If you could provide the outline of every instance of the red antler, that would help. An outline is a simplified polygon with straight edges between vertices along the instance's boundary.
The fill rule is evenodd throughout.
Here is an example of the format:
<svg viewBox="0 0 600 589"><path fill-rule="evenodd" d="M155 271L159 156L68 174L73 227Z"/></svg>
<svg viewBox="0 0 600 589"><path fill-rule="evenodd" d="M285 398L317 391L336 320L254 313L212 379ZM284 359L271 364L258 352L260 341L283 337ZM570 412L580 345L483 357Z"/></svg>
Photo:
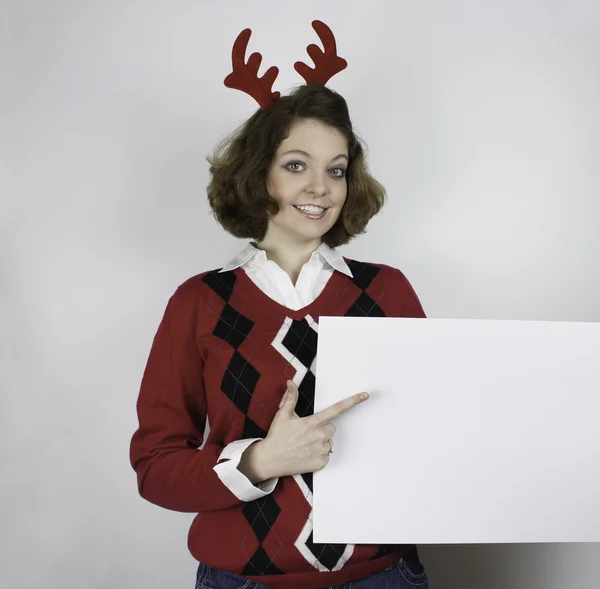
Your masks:
<svg viewBox="0 0 600 589"><path fill-rule="evenodd" d="M314 70L302 62L297 62L293 65L296 70L305 80L307 84L325 85L329 79L347 67L347 61L337 55L336 44L334 36L332 32L327 25L320 21L316 20L311 23L325 47L323 52L315 43L308 46L307 51L315 65Z"/></svg>
<svg viewBox="0 0 600 589"><path fill-rule="evenodd" d="M276 66L270 67L260 79L257 74L262 60L262 54L255 52L250 56L247 63L245 63L245 55L252 30L248 28L241 32L234 43L232 51L232 72L225 78L224 83L227 87L243 91L253 97L263 109L279 98L280 93L271 91L272 86L279 72Z"/></svg>

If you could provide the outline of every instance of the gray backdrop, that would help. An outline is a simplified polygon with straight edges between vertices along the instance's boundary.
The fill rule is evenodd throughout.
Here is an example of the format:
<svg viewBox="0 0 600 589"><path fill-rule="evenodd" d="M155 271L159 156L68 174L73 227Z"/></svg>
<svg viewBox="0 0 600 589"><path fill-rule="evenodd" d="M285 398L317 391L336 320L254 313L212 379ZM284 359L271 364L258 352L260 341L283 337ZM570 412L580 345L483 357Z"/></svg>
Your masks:
<svg viewBox="0 0 600 589"><path fill-rule="evenodd" d="M329 84L347 97L358 133L368 142L372 171L388 188L389 202L365 235L341 251L350 257L396 265L409 277L430 317L582 321L600 321L599 147L600 143L600 4L595 0L507 0L486 3L475 0L262 2L257 1L5 0L0 1L0 137L2 354L0 423L2 439L0 586L21 589L43 586L70 589L193 587L195 564L185 545L190 515L164 511L139 499L127 447L136 425L135 400L151 341L170 294L187 276L222 265L244 245L222 232L209 214L204 190L209 177L204 156L222 135L255 111L253 99L223 86L234 36L247 25L255 30L249 48L264 53L263 69L275 63L282 70L274 88L284 92L302 81L293 69L294 60L307 60L306 45L318 40L309 22L318 17L332 26L349 67ZM598 586L600 547L593 545L531 545L523 546L428 546L421 549L435 589L555 589Z"/></svg>

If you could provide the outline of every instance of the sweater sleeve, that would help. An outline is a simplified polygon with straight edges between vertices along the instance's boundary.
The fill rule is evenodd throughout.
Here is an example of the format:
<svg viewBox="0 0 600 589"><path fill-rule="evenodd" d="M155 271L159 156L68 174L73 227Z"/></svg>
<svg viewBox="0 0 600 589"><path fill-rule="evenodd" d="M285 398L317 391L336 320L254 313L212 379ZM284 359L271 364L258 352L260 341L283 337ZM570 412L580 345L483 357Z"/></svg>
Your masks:
<svg viewBox="0 0 600 589"><path fill-rule="evenodd" d="M136 473L139 493L147 501L167 509L182 512L200 513L230 508L250 499L252 494L235 494L223 481L214 467L227 455L222 444L208 444L201 449L207 412L203 376L204 363L197 344L195 331L197 296L191 296L180 287L170 299L153 341L141 382L137 405L139 426L133 435L130 446L130 462ZM263 496L272 490L268 484L262 489L257 489L256 496Z"/></svg>

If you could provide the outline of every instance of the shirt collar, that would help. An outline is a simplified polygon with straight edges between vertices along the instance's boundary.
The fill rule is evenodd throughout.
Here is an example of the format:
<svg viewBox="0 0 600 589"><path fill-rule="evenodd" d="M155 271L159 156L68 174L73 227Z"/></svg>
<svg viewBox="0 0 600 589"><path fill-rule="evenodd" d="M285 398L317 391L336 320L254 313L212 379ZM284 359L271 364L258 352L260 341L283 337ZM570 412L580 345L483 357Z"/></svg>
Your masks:
<svg viewBox="0 0 600 589"><path fill-rule="evenodd" d="M325 260L328 263L336 270L352 278L353 275L349 267L340 253L335 249L330 247L323 242L312 255L321 255Z"/></svg>
<svg viewBox="0 0 600 589"><path fill-rule="evenodd" d="M336 270L352 278L353 274L341 254L335 249L328 246L323 242L312 254L311 259L319 255L326 262ZM262 254L266 261L266 255L264 251L257 248L250 242L246 247L220 270L219 273L231 271L246 264L251 261L254 257Z"/></svg>
<svg viewBox="0 0 600 589"><path fill-rule="evenodd" d="M248 262L262 251L255 247L249 242L244 249L224 266L219 272L220 273L224 272L231 271L248 263Z"/></svg>

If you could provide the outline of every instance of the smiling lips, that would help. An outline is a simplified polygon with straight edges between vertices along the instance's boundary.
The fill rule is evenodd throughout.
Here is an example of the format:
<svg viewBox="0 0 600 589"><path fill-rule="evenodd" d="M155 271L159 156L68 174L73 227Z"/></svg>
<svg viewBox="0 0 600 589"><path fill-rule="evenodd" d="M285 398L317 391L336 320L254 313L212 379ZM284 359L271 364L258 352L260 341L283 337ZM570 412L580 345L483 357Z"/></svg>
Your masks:
<svg viewBox="0 0 600 589"><path fill-rule="evenodd" d="M326 213L328 209L326 208L314 205L292 205L302 214L307 218L314 219L321 219Z"/></svg>

